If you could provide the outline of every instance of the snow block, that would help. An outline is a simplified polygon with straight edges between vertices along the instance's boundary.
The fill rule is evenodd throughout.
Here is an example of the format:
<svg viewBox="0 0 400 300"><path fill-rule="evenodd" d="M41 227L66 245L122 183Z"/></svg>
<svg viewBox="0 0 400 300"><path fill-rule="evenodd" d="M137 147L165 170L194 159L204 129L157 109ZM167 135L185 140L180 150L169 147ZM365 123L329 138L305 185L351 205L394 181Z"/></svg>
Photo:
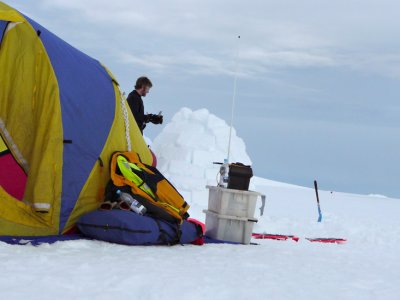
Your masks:
<svg viewBox="0 0 400 300"><path fill-rule="evenodd" d="M174 145L165 145L159 155L157 155L157 156L166 160L167 162L172 160L176 160L190 163L192 158L191 159L192 154L190 149L181 148Z"/></svg>
<svg viewBox="0 0 400 300"><path fill-rule="evenodd" d="M202 188L198 190L192 190L192 202L197 203L205 203L207 201L208 197L208 191L204 188Z"/></svg>
<svg viewBox="0 0 400 300"><path fill-rule="evenodd" d="M171 160L170 163L170 167L168 171L171 175L183 176L186 177L190 176L190 178L196 178L200 179L204 178L204 173L202 169L184 161L176 160Z"/></svg>
<svg viewBox="0 0 400 300"><path fill-rule="evenodd" d="M130 245L168 245L176 243L184 244L188 244L198 239L201 235L201 231L198 226L190 222L184 221L181 226L181 236L178 242L178 234L177 225L166 222L161 220L157 220L148 216L142 216L133 212L132 211L116 210L97 210L89 213L81 217L77 223L78 228L84 235L94 239L121 244Z"/></svg>

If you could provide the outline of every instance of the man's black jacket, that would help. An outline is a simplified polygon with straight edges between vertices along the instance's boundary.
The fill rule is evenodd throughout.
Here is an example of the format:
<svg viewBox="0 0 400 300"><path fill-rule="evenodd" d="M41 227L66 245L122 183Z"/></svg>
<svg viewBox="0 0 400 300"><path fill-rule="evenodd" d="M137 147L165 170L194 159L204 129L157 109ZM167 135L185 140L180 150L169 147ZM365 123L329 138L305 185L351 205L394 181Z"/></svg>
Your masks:
<svg viewBox="0 0 400 300"><path fill-rule="evenodd" d="M143 134L143 130L146 126L145 118L143 101L141 97L136 90L133 90L128 96L127 101L130 108L132 112L138 126Z"/></svg>

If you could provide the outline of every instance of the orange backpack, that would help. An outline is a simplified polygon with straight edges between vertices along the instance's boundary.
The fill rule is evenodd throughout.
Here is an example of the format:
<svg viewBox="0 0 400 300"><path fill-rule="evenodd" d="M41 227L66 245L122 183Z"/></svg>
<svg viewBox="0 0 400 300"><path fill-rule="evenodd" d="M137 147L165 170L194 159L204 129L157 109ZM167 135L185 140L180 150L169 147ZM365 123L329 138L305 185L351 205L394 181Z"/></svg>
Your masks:
<svg viewBox="0 0 400 300"><path fill-rule="evenodd" d="M148 214L153 217L180 224L189 217L188 211L189 206L182 196L168 180L154 167L142 163L138 154L134 152L115 152L112 156L110 169L112 185L115 186L112 190L119 189L125 191L129 191L133 197L146 207Z"/></svg>

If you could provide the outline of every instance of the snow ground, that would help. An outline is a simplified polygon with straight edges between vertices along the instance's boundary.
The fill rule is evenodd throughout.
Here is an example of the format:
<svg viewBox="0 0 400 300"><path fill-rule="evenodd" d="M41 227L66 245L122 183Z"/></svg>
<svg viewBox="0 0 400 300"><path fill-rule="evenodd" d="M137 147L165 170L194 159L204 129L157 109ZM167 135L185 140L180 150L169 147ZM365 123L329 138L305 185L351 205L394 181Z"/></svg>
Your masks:
<svg viewBox="0 0 400 300"><path fill-rule="evenodd" d="M255 215L259 220L254 228L254 232L294 234L300 237L300 241L252 240L259 245L210 244L202 246L140 246L132 247L96 241L76 240L35 247L31 245L20 246L0 243L0 299L223 299L400 299L400 217L400 199L385 198L380 195L359 195L342 193L334 191L320 191L320 197L323 220L319 223L314 189L281 183L253 176L250 189L266 194L267 200L264 215L260 217L258 207ZM223 152L211 138L204 136L208 141L208 150L199 148L197 138L185 144L176 136L170 139L164 131L153 144L160 161L159 169L173 178L174 183L190 203L192 216L204 221L205 217L202 210L207 208L208 195L204 185L215 183L215 172L219 169L209 162L220 158L213 152ZM200 125L218 121L222 132L224 125L206 111L192 112L186 109L182 114L186 114L184 126L190 130L202 130ZM178 150L180 154L182 167L186 165L193 176L181 176L175 173L168 155L175 155ZM303 237L340 237L349 240L346 244L326 244L309 242ZM235 135L233 147L239 142L241 149L231 161L245 161L248 157L239 139ZM188 136L184 128L180 128L180 120L174 120L171 125L183 136ZM186 126L195 119L200 120L196 125ZM210 153L207 157L202 157L200 150ZM168 147L163 151L160 141Z"/></svg>

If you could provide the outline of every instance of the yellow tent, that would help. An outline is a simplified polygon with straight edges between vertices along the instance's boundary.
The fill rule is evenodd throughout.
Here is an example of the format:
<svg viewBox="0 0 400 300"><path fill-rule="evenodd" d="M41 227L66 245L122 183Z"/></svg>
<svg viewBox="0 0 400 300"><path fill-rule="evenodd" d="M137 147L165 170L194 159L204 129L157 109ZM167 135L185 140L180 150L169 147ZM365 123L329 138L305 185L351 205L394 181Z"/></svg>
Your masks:
<svg viewBox="0 0 400 300"><path fill-rule="evenodd" d="M114 151L132 150L138 153L144 163L152 164L152 156L142 136L113 75L99 62L83 53L62 40L34 21L5 4L0 2L0 197L0 236L41 236L65 233L73 228L76 221L83 214L97 208L102 200L105 186L109 179L109 159Z"/></svg>

